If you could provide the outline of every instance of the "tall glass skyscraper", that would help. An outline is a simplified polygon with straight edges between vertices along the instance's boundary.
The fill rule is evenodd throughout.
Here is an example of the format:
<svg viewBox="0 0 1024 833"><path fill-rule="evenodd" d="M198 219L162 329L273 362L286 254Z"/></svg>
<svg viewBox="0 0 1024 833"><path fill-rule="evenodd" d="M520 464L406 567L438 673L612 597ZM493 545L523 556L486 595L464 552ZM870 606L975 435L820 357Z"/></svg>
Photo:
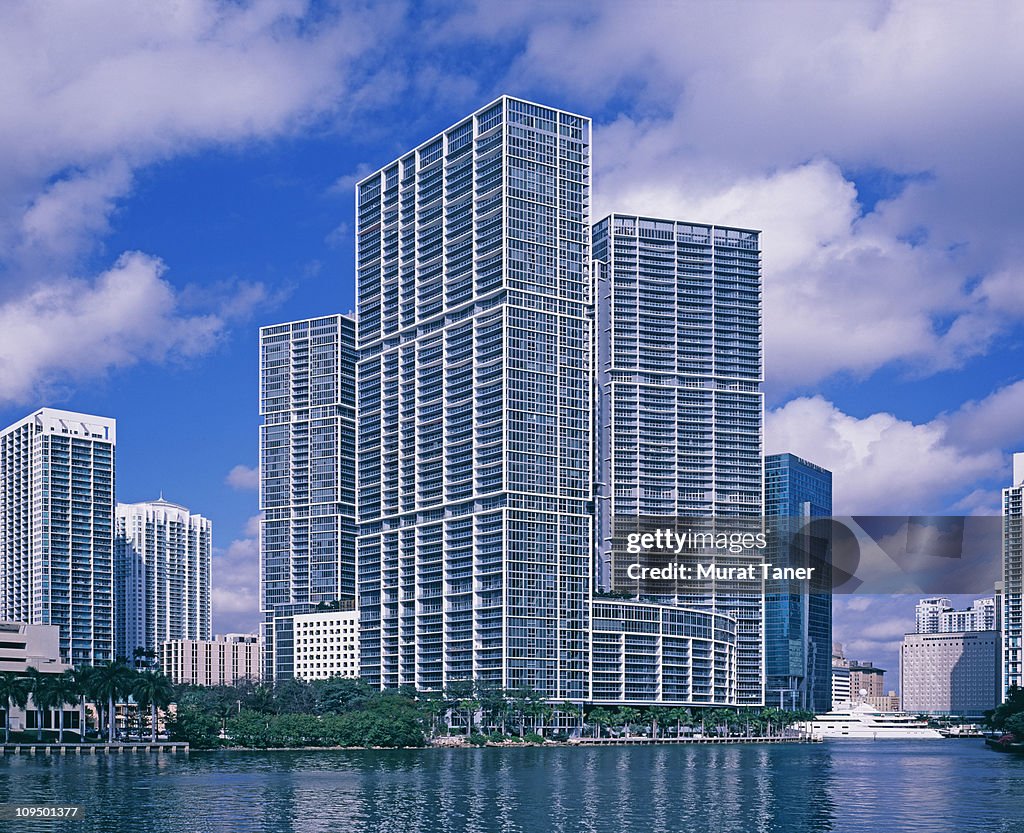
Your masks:
<svg viewBox="0 0 1024 833"><path fill-rule="evenodd" d="M801 708L823 713L831 709L832 596L826 540L817 537L791 541L812 519L829 518L832 513L832 475L830 471L790 453L765 456L765 506L769 524L775 527L768 561L779 567L816 567L811 582L767 581L765 608L767 705L790 709ZM796 558L801 563L789 563Z"/></svg>
<svg viewBox="0 0 1024 833"><path fill-rule="evenodd" d="M211 579L212 525L210 520L183 507L160 498L154 501L117 505L114 570L115 592L115 655L132 660L137 649L158 651L164 642L174 639L207 640L212 639L211 616Z"/></svg>
<svg viewBox="0 0 1024 833"><path fill-rule="evenodd" d="M76 666L108 662L114 658L113 576L115 420L45 407L0 432L0 619L60 626L60 660Z"/></svg>
<svg viewBox="0 0 1024 833"><path fill-rule="evenodd" d="M759 231L628 215L614 214L594 225L594 254L597 291L598 489L599 578L603 591L610 585L612 518L659 518L758 523L762 513L762 414L761 293ZM629 667L652 669L648 691L661 699L699 704L752 705L763 702L762 596L759 589L719 581L702 596L674 599L667 609L679 605L724 617L701 631L716 634L708 662L701 662L692 642L675 644L679 633L662 622L658 639L635 639L636 651L629 651L629 638L617 648L614 628L603 634L595 627L595 697L600 696L606 675L614 692L616 665L598 662L598 657L618 650L623 679L629 681Z"/></svg>
<svg viewBox="0 0 1024 833"><path fill-rule="evenodd" d="M550 698L584 700L588 694L589 656L588 634L592 563L592 384L589 184L590 122L588 118L504 96L370 175L357 184L357 290L359 327L358 572L361 677L382 689L408 684L431 691L466 678L503 689L527 683Z"/></svg>
<svg viewBox="0 0 1024 833"><path fill-rule="evenodd" d="M262 512L260 543L260 595L263 623L264 679L292 678L294 669L292 616L338 602L352 602L355 595L355 321L341 314L260 328L260 508Z"/></svg>
<svg viewBox="0 0 1024 833"><path fill-rule="evenodd" d="M1002 491L1003 533L1003 554L1002 609L1001 615L1003 648L1002 655L1002 682L1004 695L1011 685L1024 686L1024 658L1022 652L1024 609L1024 453L1016 453L1013 457L1013 484Z"/></svg>

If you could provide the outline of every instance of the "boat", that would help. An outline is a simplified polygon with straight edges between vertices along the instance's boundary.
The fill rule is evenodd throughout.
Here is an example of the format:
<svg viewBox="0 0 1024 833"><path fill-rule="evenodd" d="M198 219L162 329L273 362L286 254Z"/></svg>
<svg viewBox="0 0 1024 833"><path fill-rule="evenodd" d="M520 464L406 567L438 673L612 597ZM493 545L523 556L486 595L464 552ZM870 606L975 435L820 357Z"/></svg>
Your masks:
<svg viewBox="0 0 1024 833"><path fill-rule="evenodd" d="M879 710L867 704L847 702L836 705L831 712L818 716L812 721L802 724L802 730L815 739L861 739L872 740L895 739L942 739L943 735L936 729L929 727L926 722L906 713Z"/></svg>

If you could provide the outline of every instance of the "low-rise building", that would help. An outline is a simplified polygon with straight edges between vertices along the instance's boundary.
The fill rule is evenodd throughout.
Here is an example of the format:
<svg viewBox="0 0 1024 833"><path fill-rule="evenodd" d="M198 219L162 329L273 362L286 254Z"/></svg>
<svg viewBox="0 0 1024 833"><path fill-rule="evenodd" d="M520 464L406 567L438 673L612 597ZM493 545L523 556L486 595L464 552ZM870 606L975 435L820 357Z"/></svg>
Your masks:
<svg viewBox="0 0 1024 833"><path fill-rule="evenodd" d="M335 676L357 677L359 673L359 611L351 609L293 615L293 636L294 674L296 678L308 680L324 679Z"/></svg>
<svg viewBox="0 0 1024 833"><path fill-rule="evenodd" d="M900 658L902 709L909 712L970 717L979 717L1000 703L1000 634L996 631L966 631L958 633L908 634L904 637Z"/></svg>
<svg viewBox="0 0 1024 833"><path fill-rule="evenodd" d="M851 661L849 666L851 695L856 700L867 702L871 699L885 697L884 678L885 670L875 666L870 662Z"/></svg>
<svg viewBox="0 0 1024 833"><path fill-rule="evenodd" d="M56 625L43 625L0 621L0 672L12 672L23 676L30 668L45 674L61 674L68 670L68 666L60 660L60 628ZM7 709L11 709L9 723L12 733L35 729L39 726L40 714L29 696L26 708L22 708L12 703L0 703L0 728L4 725ZM81 724L80 711L71 704L64 704L64 725L67 732L77 733ZM59 727L59 712L53 708L42 715L42 728L48 730Z"/></svg>
<svg viewBox="0 0 1024 833"><path fill-rule="evenodd" d="M161 669L177 684L189 684L201 686L232 685L246 680L253 681L260 679L260 646L258 634L228 634L211 640L176 639L165 642L161 647Z"/></svg>

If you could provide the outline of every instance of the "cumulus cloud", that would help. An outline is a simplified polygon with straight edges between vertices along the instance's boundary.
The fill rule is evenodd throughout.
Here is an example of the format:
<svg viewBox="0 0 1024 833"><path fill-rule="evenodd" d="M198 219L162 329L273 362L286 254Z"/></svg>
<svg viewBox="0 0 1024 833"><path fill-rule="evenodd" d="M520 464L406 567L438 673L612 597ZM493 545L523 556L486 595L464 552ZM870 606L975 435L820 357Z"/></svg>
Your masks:
<svg viewBox="0 0 1024 833"><path fill-rule="evenodd" d="M174 288L163 278L166 269L160 260L137 252L122 254L113 267L92 280L64 280L38 287L0 305L0 402L20 402L39 397L52 385L95 378L112 369L130 366L138 362L194 357L211 349L223 332L226 319L214 313L191 315L181 313Z"/></svg>
<svg viewBox="0 0 1024 833"><path fill-rule="evenodd" d="M254 490L259 488L259 473L258 468L247 466L243 464L238 464L232 468L226 477L225 482L233 488L240 490Z"/></svg>
<svg viewBox="0 0 1024 833"><path fill-rule="evenodd" d="M212 603L215 629L219 632L251 632L257 630L259 619L258 609L259 565L259 515L247 520L244 537L233 540L226 549L215 551L213 559L213 580Z"/></svg>
<svg viewBox="0 0 1024 833"><path fill-rule="evenodd" d="M722 8L717 5L529 2L513 4L473 3L450 22L452 38L516 43L505 85L513 89L556 90L558 102L598 114L594 136L595 216L618 210L763 229L765 346L770 391L776 396L842 372L859 378L893 363L919 375L959 366L987 351L1024 318L1018 196L1024 180L1024 160L1015 148L1024 126L1022 90L996 90L988 79L1024 75L1024 53L1014 47L1009 30L1024 23L1024 6L995 2L979 13L971 7L879 2L850 5L759 4Z"/></svg>
<svg viewBox="0 0 1024 833"><path fill-rule="evenodd" d="M947 427L945 417L918 424L881 412L862 418L850 416L820 396L796 398L765 414L765 453L792 452L832 470L835 514L933 514L961 497L977 480L1000 475L1006 467L1003 455L992 445L978 449L961 445Z"/></svg>
<svg viewBox="0 0 1024 833"><path fill-rule="evenodd" d="M299 0L263 0L242 4L192 0L149 7L119 1L103 3L7 3L0 7L0 98L5 104L0 136L0 403L34 398L54 384L79 381L140 362L197 356L211 349L225 333L226 323L277 297L258 283L234 280L204 290L175 289L159 256L129 251L92 271L88 259L111 229L119 205L130 195L136 172L146 165L206 147L268 139L302 129L319 119L341 117L367 79L355 64L401 19L402 9L351 7L318 10Z"/></svg>

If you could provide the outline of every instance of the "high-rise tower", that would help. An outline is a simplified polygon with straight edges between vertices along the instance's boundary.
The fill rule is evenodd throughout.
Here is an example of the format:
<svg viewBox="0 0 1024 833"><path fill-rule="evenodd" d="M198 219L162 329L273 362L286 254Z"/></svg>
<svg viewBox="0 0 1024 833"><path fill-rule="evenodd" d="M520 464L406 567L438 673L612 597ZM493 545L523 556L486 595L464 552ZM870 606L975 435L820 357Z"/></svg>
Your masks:
<svg viewBox="0 0 1024 833"><path fill-rule="evenodd" d="M1022 602L1024 598L1024 495L1024 453L1016 453L1013 457L1013 484L1002 491L1003 525L1003 554L1002 599L1002 680L1004 693L1013 685L1024 686L1024 669L1022 663Z"/></svg>
<svg viewBox="0 0 1024 833"><path fill-rule="evenodd" d="M611 588L613 520L663 518L667 522L758 525L763 511L762 452L762 392L760 245L758 231L614 213L594 226L595 283L597 288L598 490L597 510L599 589ZM762 600L760 587L717 582L704 592L665 600L670 604L635 614L644 619L623 642L614 628L595 629L595 697L618 692L612 699L641 701L648 699L699 704L753 705L764 702ZM694 629L694 633L715 633L714 643L704 645L672 609L674 605L726 617ZM594 621L624 619L627 610L617 603ZM691 662L697 643L709 662ZM637 675L630 697L630 668L651 670Z"/></svg>
<svg viewBox="0 0 1024 833"><path fill-rule="evenodd" d="M353 605L355 592L355 322L348 316L333 315L260 328L260 508L262 512L260 543L260 602L263 615L264 679L290 678L294 672L292 615L333 607Z"/></svg>
<svg viewBox="0 0 1024 833"><path fill-rule="evenodd" d="M407 684L434 690L467 678L502 689L528 684L550 698L584 699L588 694L588 622L592 567L592 390L589 192L590 122L588 118L504 96L363 179L356 188L359 349L358 429L360 662L362 678L384 688Z"/></svg>
<svg viewBox="0 0 1024 833"><path fill-rule="evenodd" d="M211 579L212 525L210 520L183 507L160 498L154 501L117 505L114 570L115 592L115 647L117 655L132 660L137 649L159 652L162 643L174 639L207 640L211 639Z"/></svg>
<svg viewBox="0 0 1024 833"><path fill-rule="evenodd" d="M791 709L800 708L822 713L831 709L832 595L827 539L806 531L815 519L826 519L832 515L832 472L790 453L765 456L765 513L773 531L768 561L777 567L815 568L810 581L768 580L765 587L766 681L766 704Z"/></svg>
<svg viewBox="0 0 1024 833"><path fill-rule="evenodd" d="M116 427L113 419L47 408L43 408L0 432L0 619L60 626L60 660L71 665L90 665L114 659L113 601L114 470Z"/></svg>

